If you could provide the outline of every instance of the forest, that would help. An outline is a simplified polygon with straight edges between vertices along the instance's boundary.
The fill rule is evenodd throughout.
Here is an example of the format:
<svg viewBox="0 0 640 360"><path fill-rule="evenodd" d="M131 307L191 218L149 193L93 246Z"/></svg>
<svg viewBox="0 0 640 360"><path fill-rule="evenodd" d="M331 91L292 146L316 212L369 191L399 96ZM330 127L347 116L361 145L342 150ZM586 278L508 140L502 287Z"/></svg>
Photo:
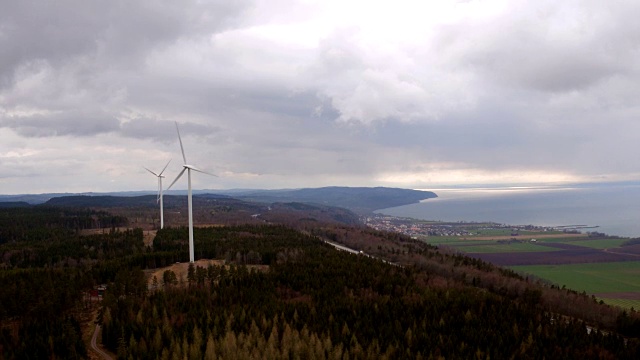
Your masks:
<svg viewBox="0 0 640 360"><path fill-rule="evenodd" d="M550 286L480 260L445 251L405 236L337 222L306 221L281 223L224 224L195 228L196 259L215 259L219 261L206 267L190 264L184 276L163 268L188 259L186 227L171 227L156 231L152 243L144 244L144 230L136 228L127 229L128 219L101 211L71 207L0 208L0 354L5 359L87 358L90 350L81 329L95 327L85 314L97 308L103 346L120 359L315 359L564 358L635 359L640 353L640 318L637 313L602 304L585 294ZM99 284L107 284L107 290L98 308L86 302L85 294ZM356 255L335 250L325 240L339 243L367 254ZM88 235L79 230L94 227L104 230ZM162 277L150 276L152 269L162 271Z"/></svg>

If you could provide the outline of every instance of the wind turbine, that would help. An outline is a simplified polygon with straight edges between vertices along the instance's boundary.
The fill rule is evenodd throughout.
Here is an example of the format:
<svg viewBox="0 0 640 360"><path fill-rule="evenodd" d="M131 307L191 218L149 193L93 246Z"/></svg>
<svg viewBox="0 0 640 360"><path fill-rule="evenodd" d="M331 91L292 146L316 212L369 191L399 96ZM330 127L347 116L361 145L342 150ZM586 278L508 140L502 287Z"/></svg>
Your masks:
<svg viewBox="0 0 640 360"><path fill-rule="evenodd" d="M168 190L173 186L184 173L187 170L188 182L188 208L189 230L189 248L190 262L193 263L194 261L194 254L193 225L192 202L191 170L218 177L213 174L206 172L191 165L187 164L187 162L183 147L177 122L176 123L176 128L180 144L182 155L184 162L182 171L178 175L175 179L170 185L167 189Z"/></svg>
<svg viewBox="0 0 640 360"><path fill-rule="evenodd" d="M163 215L163 195L162 182L162 178L164 178L163 173L165 171L171 160L169 160L169 161L162 170L161 172L157 173L156 173L145 167L144 168L149 172L158 178L158 193L157 202L159 202L160 208L160 219L161 223L160 227L162 230L164 226Z"/></svg>

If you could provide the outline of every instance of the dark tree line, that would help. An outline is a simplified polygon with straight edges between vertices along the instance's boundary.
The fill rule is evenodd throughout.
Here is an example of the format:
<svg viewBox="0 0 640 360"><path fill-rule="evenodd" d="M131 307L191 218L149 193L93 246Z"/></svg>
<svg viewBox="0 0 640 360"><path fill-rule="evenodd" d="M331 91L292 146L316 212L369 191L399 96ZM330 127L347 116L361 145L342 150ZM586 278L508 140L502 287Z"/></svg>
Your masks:
<svg viewBox="0 0 640 360"><path fill-rule="evenodd" d="M33 241L45 241L65 239L82 229L114 228L128 225L127 217L112 215L106 212L86 209L60 208L41 206L20 208L0 208L0 244L12 242Z"/></svg>

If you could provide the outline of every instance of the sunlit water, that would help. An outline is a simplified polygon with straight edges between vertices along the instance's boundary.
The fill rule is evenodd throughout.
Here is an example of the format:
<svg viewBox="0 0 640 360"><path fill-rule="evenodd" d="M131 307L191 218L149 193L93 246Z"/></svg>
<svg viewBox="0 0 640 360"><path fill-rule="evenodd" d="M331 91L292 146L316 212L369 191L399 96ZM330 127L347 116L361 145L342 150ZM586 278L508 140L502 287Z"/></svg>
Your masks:
<svg viewBox="0 0 640 360"><path fill-rule="evenodd" d="M427 189L435 192L439 198L425 200L420 203L385 209L376 212L385 214L419 219L449 221L489 221L513 225L530 225L552 226L575 225L599 226L593 229L585 229L581 231L596 231L619 236L640 237L640 184L579 185L570 187L475 188L471 189Z"/></svg>

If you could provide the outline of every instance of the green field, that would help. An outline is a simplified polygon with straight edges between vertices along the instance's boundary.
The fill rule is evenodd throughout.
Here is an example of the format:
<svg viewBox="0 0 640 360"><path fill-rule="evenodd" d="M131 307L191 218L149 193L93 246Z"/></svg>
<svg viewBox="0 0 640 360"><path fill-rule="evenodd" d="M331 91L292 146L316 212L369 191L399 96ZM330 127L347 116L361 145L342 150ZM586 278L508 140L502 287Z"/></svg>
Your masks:
<svg viewBox="0 0 640 360"><path fill-rule="evenodd" d="M630 304L636 308L640 302L633 300L618 299L613 296L609 296L605 293L630 292L640 293L640 260L631 262L596 263L582 264L550 265L520 266L513 266L512 269L518 272L532 274L540 278L548 280L560 286L564 286L580 292L584 291L589 294L595 294L608 303L621 306Z"/></svg>
<svg viewBox="0 0 640 360"><path fill-rule="evenodd" d="M513 229L504 229L480 229L474 232L474 236L511 236ZM521 236L529 236L534 238L540 235L550 235L557 234L562 237L563 232L555 231L535 231L519 230L518 233Z"/></svg>
<svg viewBox="0 0 640 360"><path fill-rule="evenodd" d="M451 246L455 246L467 244L472 244L480 241L474 240L469 240L466 238L461 237L445 236L431 236L422 238L421 240L432 245L440 246L441 245Z"/></svg>
<svg viewBox="0 0 640 360"><path fill-rule="evenodd" d="M475 236L507 236L511 235L512 230L510 229L479 229L473 232Z"/></svg>
<svg viewBox="0 0 640 360"><path fill-rule="evenodd" d="M537 240L538 242L553 243L575 243L573 242L584 241L582 240L587 238L585 237L581 238L562 236L563 235L558 235L558 237L548 238L538 238Z"/></svg>
<svg viewBox="0 0 640 360"><path fill-rule="evenodd" d="M487 244L477 244L481 242L476 241L476 244L469 246L457 246L458 249L466 253L493 253L516 252L540 252L559 251L560 249L542 246L529 242L505 244L499 244L493 241Z"/></svg>
<svg viewBox="0 0 640 360"><path fill-rule="evenodd" d="M640 309L640 300L617 299L604 298L598 298L602 300L607 304L629 309L633 308L637 310L638 309Z"/></svg>

